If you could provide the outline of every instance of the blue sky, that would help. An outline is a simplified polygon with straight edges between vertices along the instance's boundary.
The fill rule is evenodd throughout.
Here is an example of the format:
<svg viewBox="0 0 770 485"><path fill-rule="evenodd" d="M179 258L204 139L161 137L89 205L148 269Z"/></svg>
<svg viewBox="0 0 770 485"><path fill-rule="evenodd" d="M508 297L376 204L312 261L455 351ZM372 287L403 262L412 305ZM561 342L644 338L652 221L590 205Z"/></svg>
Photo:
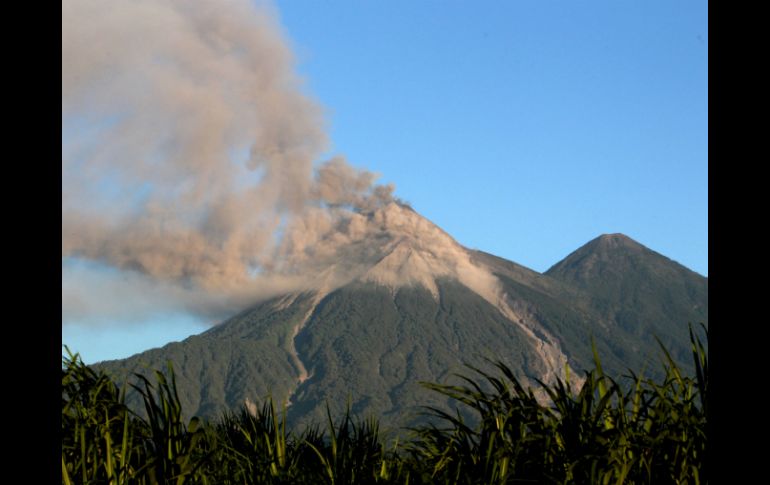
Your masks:
<svg viewBox="0 0 770 485"><path fill-rule="evenodd" d="M344 153L352 164L381 174L381 181L396 184L396 194L468 247L484 250L541 272L599 234L620 232L702 274L708 276L708 63L707 2L694 1L603 1L581 2L523 1L343 1L289 0L275 3L280 19L294 50L308 92L325 108L332 153ZM116 323L96 327L83 323L63 326L63 340L82 352L87 361L121 357L201 331L206 325L186 315L158 315L167 325L151 321L136 324L128 331Z"/></svg>
<svg viewBox="0 0 770 485"><path fill-rule="evenodd" d="M584 243L602 233L622 232L700 273L708 275L707 175L708 157L707 3L703 2L670 1L621 2L464 1L322 2L293 0L279 3L282 22L295 46L309 90L327 107L334 149L346 153L350 161L382 174L382 181L395 182L399 195L461 242L543 271Z"/></svg>

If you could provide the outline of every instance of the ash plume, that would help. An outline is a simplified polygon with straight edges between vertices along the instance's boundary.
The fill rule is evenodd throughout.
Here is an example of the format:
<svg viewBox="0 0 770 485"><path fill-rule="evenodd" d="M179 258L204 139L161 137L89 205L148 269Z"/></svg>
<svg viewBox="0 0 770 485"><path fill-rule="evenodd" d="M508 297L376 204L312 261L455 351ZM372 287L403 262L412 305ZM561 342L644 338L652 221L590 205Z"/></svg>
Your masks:
<svg viewBox="0 0 770 485"><path fill-rule="evenodd" d="M467 259L452 239L418 251L416 242L400 252L421 264L406 272L383 265L371 275L366 272L412 230L436 237L436 230L409 216L409 228L399 222L403 208L393 196L392 185L377 185L374 173L352 167L341 154L319 164L328 144L322 108L306 92L290 48L271 5L243 0L70 0L62 4L62 260L90 260L124 273L105 281L105 276L76 278L70 271L63 279L63 320L92 312L110 313L102 304L88 304L86 295L112 292L153 306L160 300L213 319L265 297L284 292L343 283L357 277L392 284L400 278L430 286L434 276L463 274L478 287L495 285L490 276L451 259ZM146 311L123 304L120 311ZM390 266L401 267L401 259L393 257Z"/></svg>

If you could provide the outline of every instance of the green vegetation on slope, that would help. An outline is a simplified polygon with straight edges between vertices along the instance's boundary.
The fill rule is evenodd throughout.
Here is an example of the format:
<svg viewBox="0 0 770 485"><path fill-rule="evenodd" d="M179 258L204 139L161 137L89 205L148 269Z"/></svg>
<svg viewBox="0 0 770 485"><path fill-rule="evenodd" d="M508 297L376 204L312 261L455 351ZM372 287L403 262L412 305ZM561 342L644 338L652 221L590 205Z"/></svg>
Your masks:
<svg viewBox="0 0 770 485"><path fill-rule="evenodd" d="M147 351L127 359L100 363L96 367L104 370L119 383L136 373L152 373L152 369L163 369L168 361L172 362L175 369L181 403L184 409L193 414L205 417L214 417L226 410L237 409L248 399L254 402L265 396L268 390L281 401L292 391L300 373L292 361L289 340L293 327L302 321L310 308L311 295L298 295L293 304L283 308L277 304L281 299L272 300L233 317L224 325L217 326L201 334L190 337L181 342L171 343L161 348ZM127 402L130 408L140 413L144 410L142 398L138 393L128 391Z"/></svg>
<svg viewBox="0 0 770 485"><path fill-rule="evenodd" d="M134 385L144 403L144 417L133 413L125 404L125 391L105 375L86 366L75 355L64 359L62 371L62 484L84 483L317 484L382 484L599 483L707 483L709 478L707 424L709 396L707 350L690 330L694 376L685 375L664 349L664 378L657 381L632 374L628 391L604 373L598 356L581 389L573 389L569 379L550 386L540 383L550 400L541 404L504 362L496 362L496 373L475 370L475 377L463 377L464 386L426 384L427 388L473 412L476 424L469 424L460 413L451 414L438 409L429 410L438 423L414 427L410 438L403 443L387 444L381 439L377 419L354 420L347 415L335 422L329 415L325 428L310 424L299 431L287 429L285 413L278 414L271 400L252 413L243 408L237 413L227 412L214 422L184 418L173 371L156 373L156 385L140 376Z"/></svg>
<svg viewBox="0 0 770 485"><path fill-rule="evenodd" d="M440 298L436 300L422 287L402 288L393 295L388 289L370 284L355 284L336 291L325 298L297 340L297 347L307 364L311 376L299 389L297 400L289 409L290 419L317 421L325 416L325 404L328 400L333 416L339 416L345 411L346 401L350 399L351 411L356 415L377 414L388 424L405 425L419 420L420 406L426 404L446 407L446 398L426 392L420 385L419 381L443 381L462 368L465 360L499 356L506 364L530 376L536 376L539 362L524 334L481 297L452 280L438 281Z"/></svg>
<svg viewBox="0 0 770 485"><path fill-rule="evenodd" d="M546 276L583 292L584 300L597 322L605 322L605 331L594 332L597 339L605 340L608 349L629 366L636 368L649 362L656 349L656 337L663 341L673 358L689 371L694 371L689 358L688 331L683 322L703 322L708 328L708 279L621 234L608 234L596 238L574 252L545 272ZM640 357L648 357L645 363Z"/></svg>

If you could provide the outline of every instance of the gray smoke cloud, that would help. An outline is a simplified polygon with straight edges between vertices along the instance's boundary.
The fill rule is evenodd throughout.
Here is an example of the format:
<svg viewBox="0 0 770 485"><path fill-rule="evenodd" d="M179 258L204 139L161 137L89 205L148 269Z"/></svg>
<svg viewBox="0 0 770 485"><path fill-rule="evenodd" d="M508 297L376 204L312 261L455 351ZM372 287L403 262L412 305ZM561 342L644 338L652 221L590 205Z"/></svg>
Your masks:
<svg viewBox="0 0 770 485"><path fill-rule="evenodd" d="M62 257L96 261L127 272L131 277L112 279L116 290L153 302L159 293L191 311L214 316L233 305L252 303L257 298L309 285L297 269L284 275L280 258L291 260L305 229L326 232L361 212L374 210L392 200L393 186L375 185L375 174L351 167L341 155L314 167L328 146L323 111L308 94L295 68L295 60L270 4L240 0L70 0L62 3ZM63 281L63 320L89 311L76 280Z"/></svg>

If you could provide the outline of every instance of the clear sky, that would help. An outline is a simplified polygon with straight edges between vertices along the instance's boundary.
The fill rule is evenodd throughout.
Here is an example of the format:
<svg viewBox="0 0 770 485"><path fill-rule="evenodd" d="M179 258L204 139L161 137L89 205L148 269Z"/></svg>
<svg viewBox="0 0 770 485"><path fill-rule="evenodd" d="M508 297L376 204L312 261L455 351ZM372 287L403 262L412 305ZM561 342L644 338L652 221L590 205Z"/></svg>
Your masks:
<svg viewBox="0 0 770 485"><path fill-rule="evenodd" d="M708 55L707 2L701 1L351 1L285 0L275 6L309 92L325 109L333 153L344 153L352 164L381 174L380 181L395 183L396 194L467 247L484 250L542 272L599 234L620 232L702 274L708 276ZM82 352L86 361L123 357L200 331L206 326L186 315L166 315L167 326L148 321L125 330L118 325L63 324L63 340Z"/></svg>

